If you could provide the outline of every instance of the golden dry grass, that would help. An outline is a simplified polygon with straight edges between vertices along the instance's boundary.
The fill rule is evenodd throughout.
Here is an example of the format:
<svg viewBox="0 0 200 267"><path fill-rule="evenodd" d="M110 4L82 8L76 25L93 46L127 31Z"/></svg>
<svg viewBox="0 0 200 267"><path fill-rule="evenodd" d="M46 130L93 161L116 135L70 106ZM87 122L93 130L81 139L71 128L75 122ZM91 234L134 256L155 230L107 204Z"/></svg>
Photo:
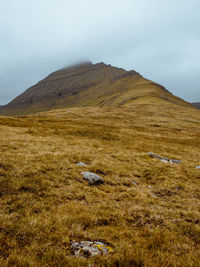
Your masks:
<svg viewBox="0 0 200 267"><path fill-rule="evenodd" d="M71 108L21 117L0 117L0 129L1 133L0 144L0 265L5 266L182 266L199 266L200 252L200 170L195 169L195 165L200 165L200 112L194 109L181 107L165 102L152 105L139 104L118 108ZM88 258L76 258L72 255L71 240L99 240L114 246L114 253L106 257ZM97 186L89 186L79 173L85 170L91 171L104 177L105 184ZM178 165L162 162L145 154L150 151L171 158L184 160L183 164ZM75 166L80 161L90 164L88 168ZM133 182L137 182L137 187Z"/></svg>

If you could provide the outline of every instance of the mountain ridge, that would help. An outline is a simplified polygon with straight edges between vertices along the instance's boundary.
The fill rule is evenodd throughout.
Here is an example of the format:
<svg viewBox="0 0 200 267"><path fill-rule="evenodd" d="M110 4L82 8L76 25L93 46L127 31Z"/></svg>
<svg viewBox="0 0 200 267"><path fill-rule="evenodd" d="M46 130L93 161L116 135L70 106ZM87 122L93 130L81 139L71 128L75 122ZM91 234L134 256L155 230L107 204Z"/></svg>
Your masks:
<svg viewBox="0 0 200 267"><path fill-rule="evenodd" d="M142 99L150 99L154 101L162 100L171 102L183 106L191 106L189 103L175 96L162 86L145 78L137 72L133 70L129 71L102 63L92 64L92 62L85 62L79 64L61 69L51 73L39 82L29 88L6 105L0 107L0 115L21 115L34 113L67 107L96 106L118 106L127 105Z"/></svg>
<svg viewBox="0 0 200 267"><path fill-rule="evenodd" d="M200 109L200 102L196 102L192 103L192 104L195 108Z"/></svg>

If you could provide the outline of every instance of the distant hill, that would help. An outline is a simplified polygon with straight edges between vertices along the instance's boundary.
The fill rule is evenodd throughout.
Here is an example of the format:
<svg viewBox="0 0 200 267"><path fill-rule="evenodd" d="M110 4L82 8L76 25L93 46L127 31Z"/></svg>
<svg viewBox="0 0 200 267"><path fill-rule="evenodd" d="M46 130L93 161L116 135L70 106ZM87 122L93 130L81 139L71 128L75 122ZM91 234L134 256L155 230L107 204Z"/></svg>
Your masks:
<svg viewBox="0 0 200 267"><path fill-rule="evenodd" d="M198 109L200 109L200 102L195 102L197 103L192 103L192 105Z"/></svg>
<svg viewBox="0 0 200 267"><path fill-rule="evenodd" d="M162 86L144 78L140 74L135 71L127 71L121 68L117 68L103 63L93 64L90 62L85 63L62 69L52 73L17 97L12 101L6 105L0 107L0 115L18 115L27 114L67 107L100 106L118 106L129 105L136 102L157 101L168 101L175 104L183 106L192 106L189 103L173 95Z"/></svg>

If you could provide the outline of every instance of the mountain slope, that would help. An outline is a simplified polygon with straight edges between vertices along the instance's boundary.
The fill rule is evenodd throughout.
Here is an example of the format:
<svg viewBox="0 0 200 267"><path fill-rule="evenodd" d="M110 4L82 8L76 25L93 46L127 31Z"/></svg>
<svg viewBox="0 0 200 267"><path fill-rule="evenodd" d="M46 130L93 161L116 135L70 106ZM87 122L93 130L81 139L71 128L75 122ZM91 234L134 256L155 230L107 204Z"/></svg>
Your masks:
<svg viewBox="0 0 200 267"><path fill-rule="evenodd" d="M197 103L192 103L192 105L198 109L200 109L200 102L195 102Z"/></svg>
<svg viewBox="0 0 200 267"><path fill-rule="evenodd" d="M139 101L154 100L152 101L163 100L168 101L183 106L190 106L190 104L174 96L163 87L155 83L144 78L138 73L134 71L127 71L123 69L114 67L103 63L93 64L90 62L63 69L54 72L38 83L27 90L8 104L0 108L0 115L16 115L33 113L66 107L97 106L119 106L131 104L132 102Z"/></svg>

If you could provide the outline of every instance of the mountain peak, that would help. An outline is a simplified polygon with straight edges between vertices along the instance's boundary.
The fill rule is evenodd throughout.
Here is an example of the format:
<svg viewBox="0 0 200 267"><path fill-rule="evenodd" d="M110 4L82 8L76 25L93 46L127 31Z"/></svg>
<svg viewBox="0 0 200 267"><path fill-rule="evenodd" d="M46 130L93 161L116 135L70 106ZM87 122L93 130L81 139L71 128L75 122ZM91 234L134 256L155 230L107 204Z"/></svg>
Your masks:
<svg viewBox="0 0 200 267"><path fill-rule="evenodd" d="M128 105L135 101L139 101L142 99L161 99L158 101L169 101L178 105L189 106L188 103L174 96L163 87L142 77L140 74L133 70L131 71L127 71L122 68L113 67L102 62L95 64L89 61L87 61L60 69L50 74L45 78L27 90L8 104L0 108L0 115L15 115L26 114L66 107L85 106L119 106Z"/></svg>
<svg viewBox="0 0 200 267"><path fill-rule="evenodd" d="M81 62L67 66L62 69L68 69L73 68L84 67L91 66L94 64L90 61L83 61Z"/></svg>

